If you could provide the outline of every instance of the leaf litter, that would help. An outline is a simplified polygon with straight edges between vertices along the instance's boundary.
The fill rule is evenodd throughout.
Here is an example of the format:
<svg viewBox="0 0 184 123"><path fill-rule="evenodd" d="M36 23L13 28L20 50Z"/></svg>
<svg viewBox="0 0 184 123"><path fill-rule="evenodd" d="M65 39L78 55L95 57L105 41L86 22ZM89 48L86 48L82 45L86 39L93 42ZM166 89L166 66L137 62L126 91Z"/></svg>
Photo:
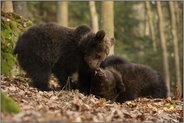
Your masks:
<svg viewBox="0 0 184 123"><path fill-rule="evenodd" d="M17 81L20 79L15 79L15 77L6 77L2 75L1 78L1 91L5 93L12 98L18 103L21 108L21 112L17 114L9 114L1 113L1 117L3 122L183 122L183 100L175 100L170 97L166 99L158 99L138 98L134 100L125 102L121 104L107 100L103 98L97 98L93 95L86 96L81 93L77 90L66 91L62 90L58 91L50 91L48 92L44 91L40 91L35 88L31 87L28 83ZM25 79L26 82L30 80ZM55 79L51 82L56 81Z"/></svg>

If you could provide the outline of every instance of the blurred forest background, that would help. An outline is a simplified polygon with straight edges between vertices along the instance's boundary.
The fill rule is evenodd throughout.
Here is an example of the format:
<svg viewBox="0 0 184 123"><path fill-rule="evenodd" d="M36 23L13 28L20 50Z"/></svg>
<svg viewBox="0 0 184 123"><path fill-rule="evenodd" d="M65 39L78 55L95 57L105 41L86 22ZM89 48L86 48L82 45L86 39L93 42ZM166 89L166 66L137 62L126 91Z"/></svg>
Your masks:
<svg viewBox="0 0 184 123"><path fill-rule="evenodd" d="M3 2L1 5L3 11L14 12L22 16L26 19L29 19L34 24L38 24L50 22L56 22L62 25L71 27L75 27L79 25L84 24L89 25L96 32L97 30L104 29L107 33L107 37L115 37L116 41L115 45L113 50L115 55L123 57L132 62L138 63L150 66L154 69L162 73L165 78L167 85L171 92L173 96L178 88L181 93L182 88L183 74L183 41L182 37L183 31L183 2L181 1L167 2L144 2L146 1L138 2L116 1L114 2L110 1L106 2L96 1L97 2L91 1L79 2L75 1L67 2L55 2L57 1L49 2L31 2Z"/></svg>

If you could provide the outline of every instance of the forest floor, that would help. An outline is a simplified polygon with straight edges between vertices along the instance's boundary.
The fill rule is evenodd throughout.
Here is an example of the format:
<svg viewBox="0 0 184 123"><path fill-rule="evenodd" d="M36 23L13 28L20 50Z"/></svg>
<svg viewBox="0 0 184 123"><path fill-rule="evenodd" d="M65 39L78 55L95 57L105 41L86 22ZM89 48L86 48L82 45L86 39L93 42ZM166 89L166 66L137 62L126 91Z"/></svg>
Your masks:
<svg viewBox="0 0 184 123"><path fill-rule="evenodd" d="M21 82L17 77L13 77L13 78L1 76L1 91L5 93L16 101L21 108L21 112L17 114L9 114L1 113L1 118L2 122L58 122L56 121L63 122L183 122L183 100L175 100L170 97L166 99L156 99L138 98L134 100L125 102L121 104L105 100L104 98L98 99L93 95L85 96L76 90L66 91L63 90L59 91L51 91L47 92L43 91L39 91L35 88L31 87L28 83ZM29 81L25 77L23 81Z"/></svg>

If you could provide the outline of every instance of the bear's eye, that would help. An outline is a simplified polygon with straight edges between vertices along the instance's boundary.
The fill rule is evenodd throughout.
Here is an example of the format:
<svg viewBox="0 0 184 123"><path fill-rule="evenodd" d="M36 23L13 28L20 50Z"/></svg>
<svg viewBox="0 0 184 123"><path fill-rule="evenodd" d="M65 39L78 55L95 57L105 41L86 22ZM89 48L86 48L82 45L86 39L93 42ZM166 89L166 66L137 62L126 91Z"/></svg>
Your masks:
<svg viewBox="0 0 184 123"><path fill-rule="evenodd" d="M100 59L102 57L98 54L97 53L95 57L97 58L95 59Z"/></svg>

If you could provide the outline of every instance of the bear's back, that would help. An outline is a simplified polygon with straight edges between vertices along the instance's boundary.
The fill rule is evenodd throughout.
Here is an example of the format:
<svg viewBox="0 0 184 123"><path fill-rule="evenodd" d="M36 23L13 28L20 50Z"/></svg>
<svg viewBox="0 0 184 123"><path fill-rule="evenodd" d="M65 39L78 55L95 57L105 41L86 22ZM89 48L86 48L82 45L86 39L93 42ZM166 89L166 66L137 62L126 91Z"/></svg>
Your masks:
<svg viewBox="0 0 184 123"><path fill-rule="evenodd" d="M136 97L150 97L150 96L154 98L166 98L167 96L167 89L166 84L163 78L160 74L160 73L147 66L139 64L131 63L125 63L127 64L122 64L114 65L113 68L117 71L121 73L123 81L125 85L126 89L126 91L122 97L126 99L132 99Z"/></svg>
<svg viewBox="0 0 184 123"><path fill-rule="evenodd" d="M45 44L52 42L53 43L62 42L60 41L64 42L68 40L69 40L72 35L72 34L74 31L75 30L62 26L58 26L57 24L51 23L47 23L49 24L44 24L33 26L31 27L20 36L20 38L23 38L27 41L25 42L38 43L42 43L43 46L43 42ZM27 39L29 38L33 39L31 40ZM24 41L23 39L22 42ZM19 40L18 41L19 43Z"/></svg>
<svg viewBox="0 0 184 123"><path fill-rule="evenodd" d="M141 86L141 84L145 84L149 83L149 84L153 83L153 84L158 82L156 78L158 78L158 76L157 71L154 70L147 66L139 64L131 63L124 63L126 64L122 64L114 65L113 68L119 72L120 72L124 80L125 84L129 84L132 83L137 84Z"/></svg>
<svg viewBox="0 0 184 123"><path fill-rule="evenodd" d="M117 57L119 56L112 55L107 57L106 58L103 62L102 62L100 66L103 68L108 67L106 66L111 66L121 64L128 63L128 61L123 58Z"/></svg>
<svg viewBox="0 0 184 123"><path fill-rule="evenodd" d="M43 56L40 54L44 53L45 54L49 54L47 53L58 55L62 47L63 46L64 46L66 42L71 40L72 34L74 31L74 29L72 29L62 26L58 26L57 24L53 23L49 23L47 24L42 24L34 26L31 27L22 34L19 38L16 44L16 46L13 52L13 54L22 53L34 54L39 56Z"/></svg>

